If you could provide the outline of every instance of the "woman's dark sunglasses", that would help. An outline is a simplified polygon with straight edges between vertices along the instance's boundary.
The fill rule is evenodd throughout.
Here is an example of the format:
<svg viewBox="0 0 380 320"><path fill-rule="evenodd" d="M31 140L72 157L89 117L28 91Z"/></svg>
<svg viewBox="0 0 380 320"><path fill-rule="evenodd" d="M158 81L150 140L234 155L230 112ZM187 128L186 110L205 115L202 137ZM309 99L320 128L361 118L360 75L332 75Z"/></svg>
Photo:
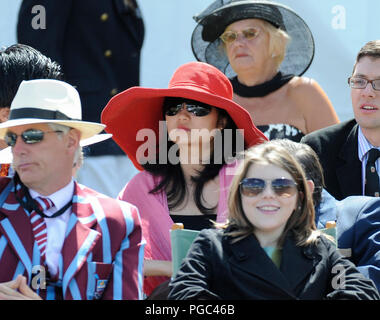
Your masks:
<svg viewBox="0 0 380 320"><path fill-rule="evenodd" d="M45 133L58 132L63 132L61 131L43 131L36 129L29 129L21 133L21 135L18 135L12 132L8 131L5 136L4 139L8 146L9 146L13 147L16 143L18 136L20 136L25 143L28 144L32 144L37 143L42 141Z"/></svg>
<svg viewBox="0 0 380 320"><path fill-rule="evenodd" d="M247 197L255 197L262 193L265 189L268 182L269 183L274 193L279 197L288 198L294 195L297 191L297 183L290 179L283 178L279 178L272 180L265 180L257 178L244 178L240 183L240 190L241 194Z"/></svg>
<svg viewBox="0 0 380 320"><path fill-rule="evenodd" d="M212 106L204 103L192 100L180 98L169 98L169 97L165 99L163 107L164 113L167 116L174 116L184 108L186 108L187 112L192 113L194 116L201 117L208 115L212 111Z"/></svg>

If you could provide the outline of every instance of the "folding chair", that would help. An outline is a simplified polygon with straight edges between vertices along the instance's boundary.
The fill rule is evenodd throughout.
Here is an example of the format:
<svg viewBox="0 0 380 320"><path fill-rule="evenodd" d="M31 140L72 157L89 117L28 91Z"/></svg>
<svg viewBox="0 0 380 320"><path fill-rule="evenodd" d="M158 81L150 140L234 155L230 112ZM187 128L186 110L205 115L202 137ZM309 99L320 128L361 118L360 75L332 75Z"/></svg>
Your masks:
<svg viewBox="0 0 380 320"><path fill-rule="evenodd" d="M170 231L171 244L172 252L172 267L173 271L172 276L174 278L177 272L191 245L194 240L199 233L199 231L187 229L184 229L183 223L174 223Z"/></svg>

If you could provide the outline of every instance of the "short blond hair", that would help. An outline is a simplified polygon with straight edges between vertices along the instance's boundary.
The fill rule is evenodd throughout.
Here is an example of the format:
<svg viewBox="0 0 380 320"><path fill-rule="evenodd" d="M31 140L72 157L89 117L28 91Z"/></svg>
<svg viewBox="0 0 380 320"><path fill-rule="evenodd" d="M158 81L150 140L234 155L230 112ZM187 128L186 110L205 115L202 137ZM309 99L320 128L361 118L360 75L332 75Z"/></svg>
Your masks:
<svg viewBox="0 0 380 320"><path fill-rule="evenodd" d="M264 20L262 20L264 24L266 30L269 34L269 51L273 58L275 63L278 70L285 57L286 53L287 46L291 40L291 39L287 32L281 29L276 27L270 23Z"/></svg>

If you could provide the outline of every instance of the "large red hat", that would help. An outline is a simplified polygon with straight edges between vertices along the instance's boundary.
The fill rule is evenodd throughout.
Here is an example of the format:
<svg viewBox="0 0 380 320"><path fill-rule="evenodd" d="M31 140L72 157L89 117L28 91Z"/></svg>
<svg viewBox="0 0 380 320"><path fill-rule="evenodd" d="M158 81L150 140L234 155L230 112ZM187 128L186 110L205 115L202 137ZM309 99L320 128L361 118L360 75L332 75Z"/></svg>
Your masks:
<svg viewBox="0 0 380 320"><path fill-rule="evenodd" d="M139 130L146 128L154 130L158 144L159 128L159 121L163 119L162 106L165 97L180 97L199 101L225 110L236 124L237 128L244 130L244 139L246 148L267 140L263 133L256 128L249 113L243 107L232 101L233 93L232 85L226 76L216 68L209 64L201 62L190 62L179 67L173 75L167 89L132 87L120 93L112 98L102 112L101 119L102 123L106 124L106 131L113 134L113 138L130 158L138 169L143 170L136 156L136 151L145 141L137 141L136 136Z"/></svg>

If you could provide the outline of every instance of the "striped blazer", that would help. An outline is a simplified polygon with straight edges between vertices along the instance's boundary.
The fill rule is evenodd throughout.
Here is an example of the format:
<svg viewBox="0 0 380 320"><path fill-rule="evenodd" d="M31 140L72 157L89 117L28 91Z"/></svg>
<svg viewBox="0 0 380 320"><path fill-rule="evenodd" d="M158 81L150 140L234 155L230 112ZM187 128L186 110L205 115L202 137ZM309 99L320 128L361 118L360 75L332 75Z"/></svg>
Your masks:
<svg viewBox="0 0 380 320"><path fill-rule="evenodd" d="M29 286L48 300L61 299L75 300L108 299L142 299L142 286L143 278L142 273L145 242L142 238L139 213L136 207L128 203L110 198L75 182L72 210L68 223L64 242L59 261L59 277L57 282L47 281L45 289L38 288L38 281L45 274L39 269L40 261L40 253L37 244L34 239L29 218L30 213L19 205L15 197L13 182L10 178L2 177L0 181L0 283L15 279L20 274L26 276Z"/></svg>

